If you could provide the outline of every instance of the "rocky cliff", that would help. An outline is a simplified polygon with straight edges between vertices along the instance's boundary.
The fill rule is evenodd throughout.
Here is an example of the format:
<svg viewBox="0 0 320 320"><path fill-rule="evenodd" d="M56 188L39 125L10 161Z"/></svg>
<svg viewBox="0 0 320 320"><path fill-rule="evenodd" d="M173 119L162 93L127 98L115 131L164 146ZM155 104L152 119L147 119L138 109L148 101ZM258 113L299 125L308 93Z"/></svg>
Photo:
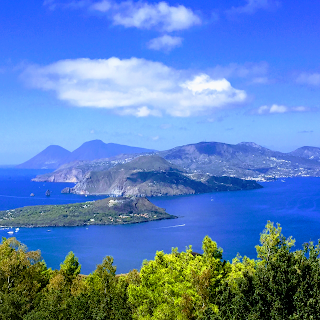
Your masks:
<svg viewBox="0 0 320 320"><path fill-rule="evenodd" d="M73 193L82 194L107 194L121 196L167 196L191 194L203 193L215 191L226 191L261 188L255 181L244 181L239 179L227 177L217 178L209 175L199 174L195 175L189 174L182 169L170 163L161 157L153 155L154 156L141 156L125 164L120 164L106 171L93 171L88 173L72 190Z"/></svg>

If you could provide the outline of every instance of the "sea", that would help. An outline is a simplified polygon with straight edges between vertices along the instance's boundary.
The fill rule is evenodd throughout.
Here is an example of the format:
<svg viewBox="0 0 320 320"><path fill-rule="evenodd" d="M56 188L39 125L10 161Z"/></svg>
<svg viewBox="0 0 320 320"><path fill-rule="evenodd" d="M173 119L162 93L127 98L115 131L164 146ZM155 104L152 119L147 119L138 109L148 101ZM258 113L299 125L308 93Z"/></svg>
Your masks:
<svg viewBox="0 0 320 320"><path fill-rule="evenodd" d="M263 231L268 220L281 225L283 234L287 237L291 236L296 239L295 249L301 249L303 243L311 241L317 242L320 237L320 178L302 177L279 179L275 181L261 183L263 189L245 191L219 192L196 195L168 197L155 197L148 199L154 204L165 209L168 213L178 216L178 219L156 221L139 224L108 226L59 227L6 229L0 228L0 238L14 236L31 250L41 250L42 256L49 268L58 269L69 251L73 251L82 266L81 273L86 274L92 273L107 255L112 256L118 273L125 273L133 269L140 269L144 259L150 260L154 258L156 251L170 253L172 248L182 251L192 244L193 251L201 253L202 240L208 234L223 250L223 259L231 261L238 254L256 259L255 246L259 244L260 233ZM75 184L32 182L31 179L37 175L49 171L0 168L0 210L6 210L24 206L50 204L59 204L89 201L105 198L101 196L85 196L60 193L64 187L71 187ZM49 189L52 195L46 198L45 193ZM29 196L34 192L34 197Z"/></svg>

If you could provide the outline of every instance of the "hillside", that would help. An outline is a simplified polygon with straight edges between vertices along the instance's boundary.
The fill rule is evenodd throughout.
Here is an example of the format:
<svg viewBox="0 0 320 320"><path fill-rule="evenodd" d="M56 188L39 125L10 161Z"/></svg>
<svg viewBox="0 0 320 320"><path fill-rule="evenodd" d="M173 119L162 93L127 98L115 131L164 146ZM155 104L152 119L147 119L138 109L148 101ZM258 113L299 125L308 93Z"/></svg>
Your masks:
<svg viewBox="0 0 320 320"><path fill-rule="evenodd" d="M305 146L300 148L299 148L289 153L291 154L289 155L301 157L306 159L320 161L320 148L307 146Z"/></svg>
<svg viewBox="0 0 320 320"><path fill-rule="evenodd" d="M156 153L174 164L179 165L189 172L195 172L208 173L215 176L228 176L241 178L262 180L276 177L311 176L320 176L320 167L319 162L301 157L295 156L289 153L282 153L268 149L251 142L245 142L234 145L216 142L199 142L201 143L187 145L174 148L166 151Z"/></svg>
<svg viewBox="0 0 320 320"><path fill-rule="evenodd" d="M115 157L105 159L101 159L90 161L76 161L69 163L63 165L53 172L48 173L37 176L31 180L33 181L40 182L69 182L76 183L82 180L89 172L94 171L102 171L107 170L119 164L125 163L130 161L139 155L119 155Z"/></svg>
<svg viewBox="0 0 320 320"><path fill-rule="evenodd" d="M173 165L177 166L191 174L199 173L202 174L209 174L213 176L224 176L235 177L244 179L265 180L282 177L311 176L320 176L320 166L319 162L320 158L319 148L311 147L304 147L289 153L283 153L268 149L251 142L243 142L235 145L216 142L201 142L199 143L186 145L177 147L169 150L157 152L155 154L165 159ZM137 154L129 154L107 159L102 159L91 161L70 163L49 174L39 176L33 180L38 181L73 182L79 182L92 171L104 171L120 163L124 164L141 155Z"/></svg>
<svg viewBox="0 0 320 320"><path fill-rule="evenodd" d="M101 200L61 205L49 205L31 206L10 210L0 211L0 226L26 227L64 226L66 226L124 224L144 222L165 219L171 219L175 217L166 213L165 210L154 205L147 198L117 198L108 198Z"/></svg>
<svg viewBox="0 0 320 320"><path fill-rule="evenodd" d="M16 168L27 169L56 169L62 165L64 162L65 164L65 160L71 153L71 152L57 145L51 145L35 156L29 160L21 164L16 166Z"/></svg>
<svg viewBox="0 0 320 320"><path fill-rule="evenodd" d="M189 174L182 169L158 156L153 155L151 156L142 156L134 159L130 162L124 164L120 164L106 171L93 171L88 173L75 187L71 189L71 192L79 194L106 194L122 196L167 196L191 194L203 193L215 191L228 191L259 188L262 187L253 181L245 181L235 178L223 177L219 180L218 178L200 174L196 175Z"/></svg>

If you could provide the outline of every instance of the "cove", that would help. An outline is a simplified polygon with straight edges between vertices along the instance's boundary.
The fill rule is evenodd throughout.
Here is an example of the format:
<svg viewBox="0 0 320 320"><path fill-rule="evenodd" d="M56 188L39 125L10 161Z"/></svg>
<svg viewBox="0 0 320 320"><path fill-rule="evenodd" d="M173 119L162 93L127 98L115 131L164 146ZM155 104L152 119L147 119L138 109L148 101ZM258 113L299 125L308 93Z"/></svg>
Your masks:
<svg viewBox="0 0 320 320"><path fill-rule="evenodd" d="M117 267L117 273L125 273L134 268L140 269L143 259L153 259L157 250L163 250L170 253L172 247L178 247L181 252L186 246L192 245L194 251L202 253L201 244L205 235L209 235L224 251L223 255L224 259L231 260L238 253L254 258L256 257L255 245L259 244L259 236L268 220L280 223L285 236L293 236L296 240L296 249L301 248L302 243L320 238L320 178L308 178L284 179L261 184L265 187L257 190L230 192L221 192L206 194L176 197L155 197L150 199L154 204L166 209L169 214L178 215L179 219L157 221L139 224L111 226L70 227L52 228L22 228L13 234L31 250L40 249L43 257L49 267L58 268L68 252L73 251L78 258L82 266L81 273L87 274L93 271L106 255L114 256L114 263ZM75 195L60 195L60 189L73 184L34 183L29 180L34 173L11 169L11 173L3 169L0 172L0 206L1 210L23 206L48 203L55 204L93 200L102 197L86 197ZM46 189L52 190L52 195L49 200L43 195ZM8 230L0 230L0 236L9 237ZM39 194L35 193L35 197L30 198L30 193L39 188Z"/></svg>

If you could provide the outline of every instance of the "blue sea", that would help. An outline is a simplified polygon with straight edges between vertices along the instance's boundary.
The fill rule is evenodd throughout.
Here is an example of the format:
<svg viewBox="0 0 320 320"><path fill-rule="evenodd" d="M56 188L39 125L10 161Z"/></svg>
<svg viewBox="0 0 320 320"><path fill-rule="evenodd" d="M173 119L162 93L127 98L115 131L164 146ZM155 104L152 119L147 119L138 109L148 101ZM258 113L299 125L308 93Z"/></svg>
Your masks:
<svg viewBox="0 0 320 320"><path fill-rule="evenodd" d="M131 225L105 226L41 228L22 228L13 235L31 250L40 249L48 267L58 268L69 251L73 251L81 263L83 275L91 273L106 255L114 256L114 263L117 267L117 273L125 273L134 268L139 269L144 259L153 259L156 251L170 252L172 247L177 247L181 251L191 244L194 251L201 252L202 239L208 235L222 247L224 259L231 260L238 253L254 258L256 257L255 245L259 244L259 237L268 220L280 223L285 236L293 236L296 240L296 248L300 249L302 244L311 240L316 242L320 237L320 178L288 178L262 184L264 188L250 191L222 192L188 196L149 198L154 204L166 209L168 213L178 216L178 219L158 221ZM57 204L95 200L103 197L72 195L59 193L66 186L73 187L71 183L48 183L32 182L31 178L46 171L14 169L0 169L0 211L29 205L48 204ZM0 230L0 237L9 237L8 230ZM51 197L44 196L47 189L51 191ZM32 192L35 197L29 197Z"/></svg>

